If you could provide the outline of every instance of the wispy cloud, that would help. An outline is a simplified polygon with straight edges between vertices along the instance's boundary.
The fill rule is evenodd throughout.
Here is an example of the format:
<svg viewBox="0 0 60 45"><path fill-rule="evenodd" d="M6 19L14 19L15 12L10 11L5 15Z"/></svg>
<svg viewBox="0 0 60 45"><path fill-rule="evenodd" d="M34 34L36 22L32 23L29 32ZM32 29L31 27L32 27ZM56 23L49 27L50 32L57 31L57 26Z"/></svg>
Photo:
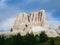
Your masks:
<svg viewBox="0 0 60 45"><path fill-rule="evenodd" d="M53 20L50 20L52 21L48 21L48 23L52 29L57 29L58 27L59 25L60 27L60 21L55 20L57 21Z"/></svg>
<svg viewBox="0 0 60 45"><path fill-rule="evenodd" d="M50 12L46 12L46 16L48 23L49 24L51 28L56 29L57 29L60 24L60 21L55 19L53 16L54 15L52 11Z"/></svg>
<svg viewBox="0 0 60 45"><path fill-rule="evenodd" d="M11 17L13 18L9 18L7 19L1 23L0 24L0 30L5 31L9 31L12 27L14 24L16 17Z"/></svg>
<svg viewBox="0 0 60 45"><path fill-rule="evenodd" d="M6 2L5 4L6 0L0 0L0 8L5 8L6 4Z"/></svg>

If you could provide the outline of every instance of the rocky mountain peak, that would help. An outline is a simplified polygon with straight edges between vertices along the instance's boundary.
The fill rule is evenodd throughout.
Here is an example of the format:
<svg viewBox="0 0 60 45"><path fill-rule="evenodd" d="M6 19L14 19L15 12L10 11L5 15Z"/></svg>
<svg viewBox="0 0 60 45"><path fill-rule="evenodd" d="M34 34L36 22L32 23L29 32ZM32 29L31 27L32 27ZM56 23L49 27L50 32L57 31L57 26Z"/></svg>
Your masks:
<svg viewBox="0 0 60 45"><path fill-rule="evenodd" d="M47 28L49 28L49 26L46 21L46 17L45 10L41 10L39 11L33 12L28 15L25 13L21 13L19 14L17 19L13 27L13 30L21 30L25 29L26 25L27 27L38 26L39 26Z"/></svg>
<svg viewBox="0 0 60 45"><path fill-rule="evenodd" d="M32 33L35 35L39 35L43 30L47 35L49 37L56 37L60 35L60 30L57 30L56 31L52 29L48 29L50 28L47 22L46 21L46 17L45 10L41 10L39 11L33 12L28 15L29 14L24 13L20 13L17 18L14 24L12 30L11 28L11 32L5 32L1 33L0 31L0 34L8 35L6 34L10 35L14 35L20 33L22 37L23 36L27 34L27 33L31 34ZM59 29L60 29L60 27L58 28Z"/></svg>

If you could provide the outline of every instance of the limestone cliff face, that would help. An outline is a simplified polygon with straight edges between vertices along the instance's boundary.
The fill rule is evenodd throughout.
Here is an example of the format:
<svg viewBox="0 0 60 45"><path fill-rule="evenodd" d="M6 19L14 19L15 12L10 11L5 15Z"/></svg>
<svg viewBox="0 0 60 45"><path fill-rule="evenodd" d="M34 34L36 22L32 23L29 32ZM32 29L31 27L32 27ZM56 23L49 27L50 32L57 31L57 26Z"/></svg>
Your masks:
<svg viewBox="0 0 60 45"><path fill-rule="evenodd" d="M18 33L22 34L20 35L23 36L27 34L27 33L31 34L32 32L35 36L37 34L38 35L42 32L40 31L45 31L45 33L46 33L48 37L55 37L60 36L60 25L57 30L49 29L49 26L46 21L46 17L45 10L39 10L41 11L33 12L28 15L25 13L20 13L17 18L14 25L13 24L13 28L10 30L14 30L11 32L0 32L0 35L5 35L9 37L10 34L10 36L13 35L17 35Z"/></svg>
<svg viewBox="0 0 60 45"><path fill-rule="evenodd" d="M46 19L45 10L39 10L41 11L33 12L31 13L29 17L30 23L32 23L34 25L38 25L43 27L47 27L48 29L48 23L47 25Z"/></svg>
<svg viewBox="0 0 60 45"><path fill-rule="evenodd" d="M39 10L41 11L33 12L28 15L25 13L21 13L19 14L17 19L13 27L13 31L18 30L31 30L29 29L33 26L40 26L45 28L49 28L49 26L46 21L46 17L45 10Z"/></svg>
<svg viewBox="0 0 60 45"><path fill-rule="evenodd" d="M27 25L28 21L28 17L26 13L20 13L18 16L16 21L13 27L13 30L23 30L25 26L26 23Z"/></svg>

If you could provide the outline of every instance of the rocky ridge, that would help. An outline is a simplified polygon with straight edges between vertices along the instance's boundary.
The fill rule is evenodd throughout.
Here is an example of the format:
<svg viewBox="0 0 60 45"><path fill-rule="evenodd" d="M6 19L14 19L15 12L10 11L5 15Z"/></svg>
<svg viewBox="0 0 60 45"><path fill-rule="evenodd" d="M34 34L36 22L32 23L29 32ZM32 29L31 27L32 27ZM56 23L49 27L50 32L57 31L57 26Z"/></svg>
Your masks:
<svg viewBox="0 0 60 45"><path fill-rule="evenodd" d="M27 34L27 33L31 34L32 33L35 35L39 35L43 30L47 35L49 37L55 37L60 36L60 27L59 25L58 29L54 30L50 28L48 22L47 24L46 16L45 12L46 14L45 10L41 10L39 11L33 12L28 15L29 14L24 13L20 13L17 18L14 24L12 30L11 28L11 32L0 32L0 35L8 36L9 37L11 35L17 35L19 33L23 36Z"/></svg>
<svg viewBox="0 0 60 45"><path fill-rule="evenodd" d="M21 30L23 30L19 28L22 28L32 26L39 26L47 28L49 28L49 26L46 21L46 16L45 18L46 14L45 16L45 10L41 10L38 12L33 12L28 15L25 13L20 13L13 27L14 30L19 30L17 29Z"/></svg>
<svg viewBox="0 0 60 45"><path fill-rule="evenodd" d="M24 13L20 13L17 18L17 20L16 20L14 25L13 28L13 32L21 32L19 33L24 35L28 33L32 33L32 31L34 35L41 33L41 31L45 31L48 36L50 37L54 37L58 36L58 35L55 30L50 29L49 25L46 20L46 17L45 10L41 10L39 11L33 12L28 15L29 14Z"/></svg>

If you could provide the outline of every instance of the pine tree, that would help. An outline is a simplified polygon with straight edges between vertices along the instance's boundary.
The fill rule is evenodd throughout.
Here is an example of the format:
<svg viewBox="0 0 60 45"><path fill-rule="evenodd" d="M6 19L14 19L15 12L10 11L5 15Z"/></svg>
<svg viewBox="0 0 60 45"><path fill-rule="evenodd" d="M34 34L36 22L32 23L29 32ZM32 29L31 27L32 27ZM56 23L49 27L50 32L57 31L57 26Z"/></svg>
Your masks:
<svg viewBox="0 0 60 45"><path fill-rule="evenodd" d="M54 38L51 38L50 41L50 45L55 45L54 40Z"/></svg>

